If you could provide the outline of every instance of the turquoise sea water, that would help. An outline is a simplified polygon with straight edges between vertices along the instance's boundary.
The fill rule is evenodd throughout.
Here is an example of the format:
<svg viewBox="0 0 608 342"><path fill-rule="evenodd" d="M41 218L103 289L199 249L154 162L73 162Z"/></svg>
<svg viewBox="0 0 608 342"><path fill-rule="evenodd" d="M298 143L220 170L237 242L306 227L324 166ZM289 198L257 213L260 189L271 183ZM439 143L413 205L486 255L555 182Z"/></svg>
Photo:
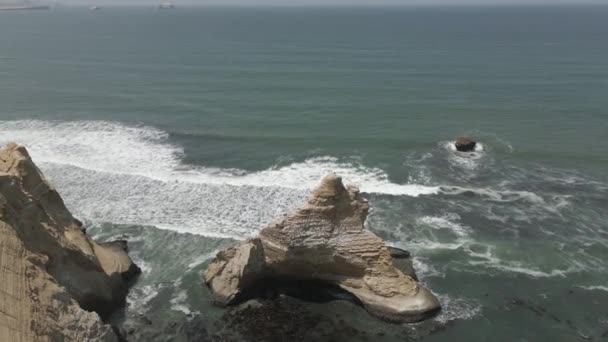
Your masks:
<svg viewBox="0 0 608 342"><path fill-rule="evenodd" d="M212 306L198 274L217 250L254 235L260 228L303 202L309 189L327 172L334 171L360 186L373 207L367 227L391 243L413 252L421 281L438 294L446 310L434 321L443 328L419 338L431 341L575 341L584 337L597 340L608 337L608 154L608 7L346 8L180 8L172 12L141 8L108 8L98 12L60 8L47 12L0 13L0 142L15 141L25 144L76 215L86 221L92 232L105 239L125 234L144 273L130 295L127 315L143 314L162 318L198 314L211 323L224 312ZM375 333L374 340L403 340L402 331L415 331L417 326L398 326L370 320L362 310L351 309L346 322ZM465 134L481 140L481 148L472 155L457 154L449 145L455 136Z"/></svg>

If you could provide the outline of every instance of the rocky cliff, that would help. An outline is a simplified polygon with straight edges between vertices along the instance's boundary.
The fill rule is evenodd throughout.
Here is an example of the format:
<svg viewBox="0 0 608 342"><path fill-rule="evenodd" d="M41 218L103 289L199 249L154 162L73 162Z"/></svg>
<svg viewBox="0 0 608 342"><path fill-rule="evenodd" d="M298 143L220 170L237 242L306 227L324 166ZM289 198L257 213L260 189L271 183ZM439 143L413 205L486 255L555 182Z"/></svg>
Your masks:
<svg viewBox="0 0 608 342"><path fill-rule="evenodd" d="M87 237L80 222L71 215L57 191L47 182L41 172L34 164L25 148L11 143L0 151L0 341L117 341L117 337L109 325L104 324L100 316L105 316L124 303L129 279L139 273L139 269L127 255L125 242L98 244Z"/></svg>
<svg viewBox="0 0 608 342"><path fill-rule="evenodd" d="M237 303L245 299L255 287L270 287L273 283L287 281L298 284L313 281L337 288L348 293L372 315L394 322L414 322L431 316L440 310L440 304L432 293L417 283L411 269L406 271L395 263L388 248L380 238L364 228L364 223L370 209L367 201L361 197L357 188L343 186L341 178L330 174L313 193L306 205L295 213L263 229L258 236L236 247L220 252L207 269L204 278L217 303L227 305Z"/></svg>

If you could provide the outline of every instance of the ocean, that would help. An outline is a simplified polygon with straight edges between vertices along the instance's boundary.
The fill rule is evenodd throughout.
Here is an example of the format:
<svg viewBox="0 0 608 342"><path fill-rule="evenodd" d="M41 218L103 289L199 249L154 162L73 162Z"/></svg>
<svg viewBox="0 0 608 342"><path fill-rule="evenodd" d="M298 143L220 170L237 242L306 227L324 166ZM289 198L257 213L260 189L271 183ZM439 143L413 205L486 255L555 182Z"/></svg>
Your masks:
<svg viewBox="0 0 608 342"><path fill-rule="evenodd" d="M210 333L232 329L221 324L226 311L213 305L199 275L216 252L256 234L262 227L298 207L321 177L332 171L360 187L372 208L366 227L393 245L412 252L420 281L439 296L444 310L437 318L422 324L398 325L380 322L347 303L301 303L331 327L344 324L360 330L357 335L331 335L334 340L405 341L571 341L608 339L608 155L604 149L608 142L608 6L504 7L266 8L179 7L171 11L157 11L153 6L105 8L100 11L59 7L47 12L0 12L0 144L12 141L24 144L74 214L85 222L91 234L101 239L126 238L143 274L132 290L122 319L144 315L159 322L200 320ZM481 144L473 154L454 152L452 140L462 135L475 137ZM327 336L307 335L304 340L331 339Z"/></svg>

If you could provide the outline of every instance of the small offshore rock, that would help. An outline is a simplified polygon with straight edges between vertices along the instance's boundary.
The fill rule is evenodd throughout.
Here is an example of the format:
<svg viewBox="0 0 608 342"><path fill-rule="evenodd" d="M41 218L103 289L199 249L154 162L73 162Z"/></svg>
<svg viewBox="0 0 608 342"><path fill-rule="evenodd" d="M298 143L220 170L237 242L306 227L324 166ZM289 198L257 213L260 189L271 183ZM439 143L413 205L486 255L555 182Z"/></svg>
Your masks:
<svg viewBox="0 0 608 342"><path fill-rule="evenodd" d="M465 137L458 137L455 142L455 146L457 151L464 152L471 152L475 151L476 146L477 142L469 138Z"/></svg>

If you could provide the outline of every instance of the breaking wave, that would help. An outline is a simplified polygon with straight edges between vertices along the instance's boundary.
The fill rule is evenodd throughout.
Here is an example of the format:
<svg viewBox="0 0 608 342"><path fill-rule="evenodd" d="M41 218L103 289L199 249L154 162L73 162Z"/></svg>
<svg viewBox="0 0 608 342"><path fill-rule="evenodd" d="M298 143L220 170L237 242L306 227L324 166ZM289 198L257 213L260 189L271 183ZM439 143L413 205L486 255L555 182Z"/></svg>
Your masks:
<svg viewBox="0 0 608 342"><path fill-rule="evenodd" d="M416 196L437 193L440 188L414 184L398 184L390 182L387 175L382 169L342 162L333 157L317 157L289 165L257 172L247 172L243 170L202 167L183 164L184 150L180 147L170 143L168 132L147 126L127 126L116 122L94 121L56 122L27 120L0 122L0 144L12 141L26 145L32 156L37 162L69 165L93 171L146 177L154 180L167 181L180 181L192 183L241 186L276 187L308 190L317 183L321 177L332 171L342 176L345 182L361 186L362 192L395 195Z"/></svg>
<svg viewBox="0 0 608 342"><path fill-rule="evenodd" d="M596 285L598 286L578 286L581 288L585 290L592 291L601 291L608 292L608 286Z"/></svg>
<svg viewBox="0 0 608 342"><path fill-rule="evenodd" d="M26 145L34 159L59 190L74 214L93 223L104 222L135 225L154 226L158 228L207 236L241 240L255 235L261 227L299 206L306 198L310 189L327 173L336 172L348 183L359 185L364 193L382 195L383 201L375 197L374 209L379 215L370 219L376 231L384 231L388 239L423 256L438 252L464 253L469 265L511 273L523 273L533 277L561 276L579 268L564 262L555 269L541 267L488 249L483 255L472 246L497 244L479 236L475 221L496 224L501 228L497 233L508 230L514 232L502 239L516 239L532 218L541 219L564 220L559 214L574 199L561 195L543 195L530 191L517 191L484 187L434 185L429 181L423 184L400 184L392 182L384 170L355 163L344 162L334 157L317 157L256 172L184 164L184 149L172 143L167 132L151 127L99 121L52 122L51 121L0 121L0 145L12 141ZM436 209L426 212L410 211L411 197L425 196L416 205L432 205ZM484 158L492 148L480 145L480 158ZM404 213L408 213L411 224L400 225ZM554 234L552 230L541 225L539 231ZM591 228L595 223L595 216L589 216ZM193 267L204 262L204 258L193 263ZM470 221L471 212L480 217ZM437 211L437 204L446 209ZM383 223L388 216L393 219ZM466 201L458 200L464 196Z"/></svg>
<svg viewBox="0 0 608 342"><path fill-rule="evenodd" d="M242 239L254 234L262 226L301 203L306 197L309 191L326 173L335 172L342 176L346 183L360 185L362 192L399 196L418 196L438 193L439 187L411 184L398 184L391 182L384 170L342 162L333 157L318 157L280 167L254 172L189 165L183 163L184 149L171 143L167 132L149 126L130 126L113 122L97 121L54 122L26 120L0 122L0 144L15 142L26 146L33 158L60 191L69 206L75 214L88 220L126 224L153 225L161 228L210 236Z"/></svg>

